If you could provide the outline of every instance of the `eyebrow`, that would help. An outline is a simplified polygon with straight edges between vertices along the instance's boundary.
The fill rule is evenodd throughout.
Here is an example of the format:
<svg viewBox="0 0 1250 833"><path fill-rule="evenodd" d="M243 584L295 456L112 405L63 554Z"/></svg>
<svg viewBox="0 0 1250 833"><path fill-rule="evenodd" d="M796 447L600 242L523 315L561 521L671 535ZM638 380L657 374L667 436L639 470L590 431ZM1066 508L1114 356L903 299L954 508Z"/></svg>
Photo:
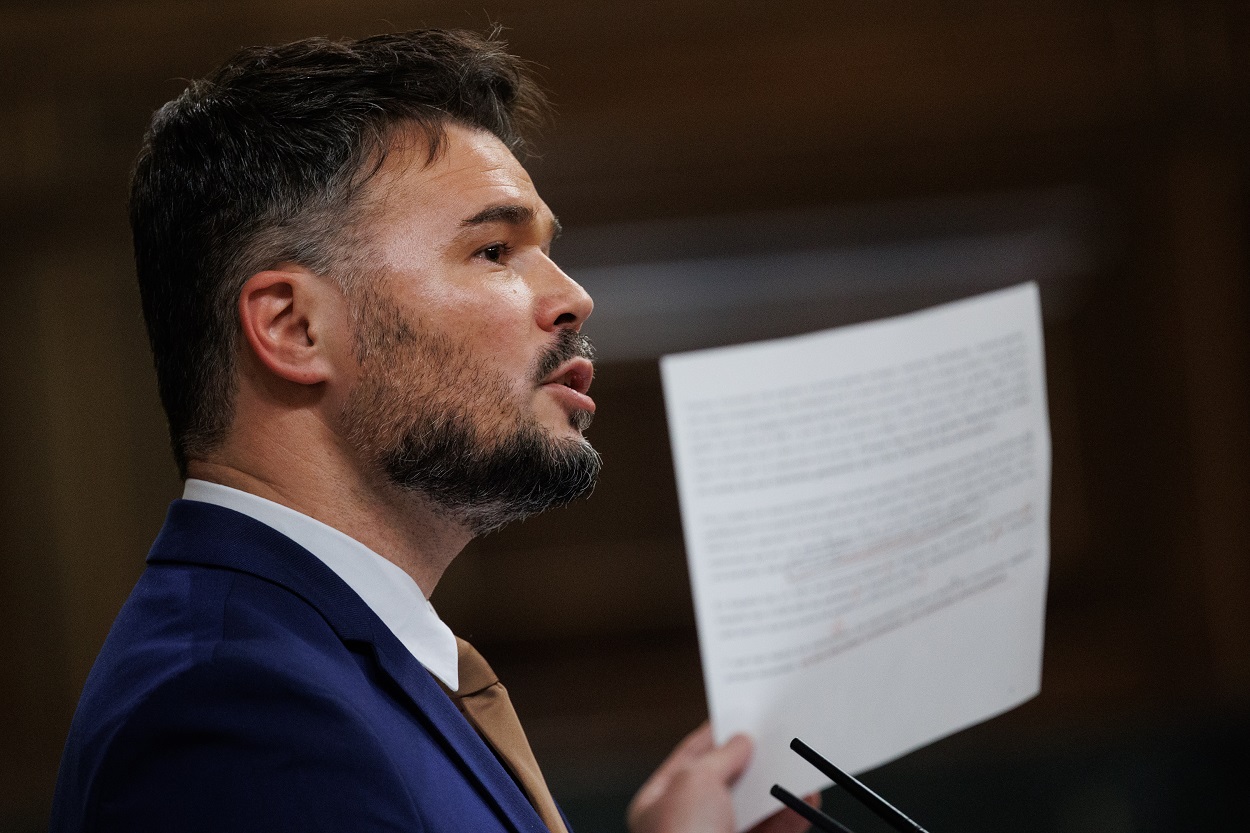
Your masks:
<svg viewBox="0 0 1250 833"><path fill-rule="evenodd" d="M461 222L461 228L468 228L491 223L503 223L514 226L520 226L528 224L534 221L536 215L534 210L527 206L515 204L506 204L488 207ZM561 235L562 227L557 217L552 216L551 228L553 240Z"/></svg>

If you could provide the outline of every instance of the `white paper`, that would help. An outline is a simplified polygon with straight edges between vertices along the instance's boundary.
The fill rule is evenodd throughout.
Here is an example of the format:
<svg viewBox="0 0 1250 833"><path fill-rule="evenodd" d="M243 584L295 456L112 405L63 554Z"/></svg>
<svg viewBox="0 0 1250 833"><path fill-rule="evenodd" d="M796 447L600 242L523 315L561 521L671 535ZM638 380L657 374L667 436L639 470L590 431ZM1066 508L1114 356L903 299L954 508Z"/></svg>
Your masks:
<svg viewBox="0 0 1250 833"><path fill-rule="evenodd" d="M1030 283L906 316L798 337L663 357L661 364L711 721L718 742L744 731L756 740L756 756L733 792L740 830L781 808L768 790L775 782L802 796L829 782L788 748L797 736L845 770L860 772L1020 704L1039 691L1048 549L1050 459L1039 299L1036 285Z"/></svg>

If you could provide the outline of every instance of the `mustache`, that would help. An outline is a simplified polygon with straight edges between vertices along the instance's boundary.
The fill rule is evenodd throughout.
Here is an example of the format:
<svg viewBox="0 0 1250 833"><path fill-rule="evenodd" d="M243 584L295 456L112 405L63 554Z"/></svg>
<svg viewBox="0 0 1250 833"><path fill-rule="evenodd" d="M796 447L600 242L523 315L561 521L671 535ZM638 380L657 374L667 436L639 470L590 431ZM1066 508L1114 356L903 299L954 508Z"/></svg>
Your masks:
<svg viewBox="0 0 1250 833"><path fill-rule="evenodd" d="M589 338L579 332L567 329L560 329L556 337L556 342L540 356L534 377L535 383L540 383L564 363L573 358L581 357L593 362L595 358L595 350Z"/></svg>

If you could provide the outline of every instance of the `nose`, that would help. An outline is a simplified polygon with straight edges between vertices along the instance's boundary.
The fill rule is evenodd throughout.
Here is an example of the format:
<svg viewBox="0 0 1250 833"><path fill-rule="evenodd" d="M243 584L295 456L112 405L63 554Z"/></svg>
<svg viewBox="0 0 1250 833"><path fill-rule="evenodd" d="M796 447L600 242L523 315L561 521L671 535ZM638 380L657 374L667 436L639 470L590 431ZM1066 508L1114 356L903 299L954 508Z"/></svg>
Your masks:
<svg viewBox="0 0 1250 833"><path fill-rule="evenodd" d="M537 322L541 329L552 331L559 328L567 328L577 332L591 313L594 305L591 296L575 281L566 274L549 258L544 257L545 263L545 280L536 310Z"/></svg>

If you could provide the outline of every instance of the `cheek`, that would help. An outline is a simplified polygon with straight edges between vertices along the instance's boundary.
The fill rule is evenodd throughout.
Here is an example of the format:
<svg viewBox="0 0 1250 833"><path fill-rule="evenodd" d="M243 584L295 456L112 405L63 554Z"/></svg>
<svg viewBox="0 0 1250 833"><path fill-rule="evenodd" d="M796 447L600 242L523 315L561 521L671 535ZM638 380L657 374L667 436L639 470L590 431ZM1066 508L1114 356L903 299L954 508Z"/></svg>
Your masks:
<svg viewBox="0 0 1250 833"><path fill-rule="evenodd" d="M522 394L532 387L530 377L546 339L536 322L534 293L518 275L502 270L483 273L481 269L446 270L438 281L411 282L407 293L398 293L407 319L427 334L436 336L463 351L461 362L474 373L492 377L509 390Z"/></svg>
<svg viewBox="0 0 1250 833"><path fill-rule="evenodd" d="M477 291L462 291L447 299L445 322L475 342L475 346L506 356L523 348L534 349L538 334L533 308L533 296L524 285L518 281L493 285L489 292Z"/></svg>

